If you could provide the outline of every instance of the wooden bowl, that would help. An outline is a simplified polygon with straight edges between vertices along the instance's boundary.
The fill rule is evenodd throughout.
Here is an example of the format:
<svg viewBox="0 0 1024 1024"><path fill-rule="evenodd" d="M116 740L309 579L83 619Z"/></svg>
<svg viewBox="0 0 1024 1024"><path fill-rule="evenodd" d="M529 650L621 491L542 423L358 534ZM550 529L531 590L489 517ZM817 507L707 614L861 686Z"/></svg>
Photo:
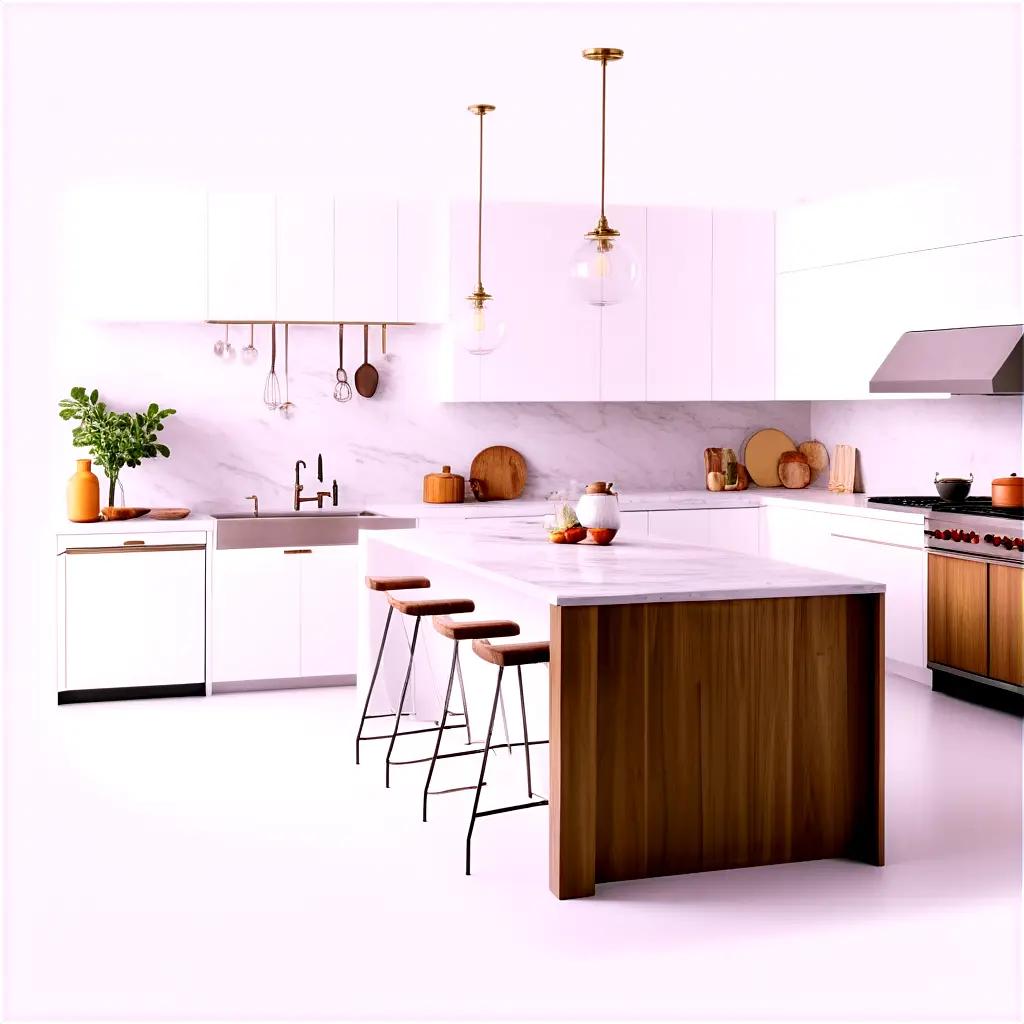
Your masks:
<svg viewBox="0 0 1024 1024"><path fill-rule="evenodd" d="M190 509L186 508L164 508L150 510L149 516L151 519L165 521L180 520L190 516Z"/></svg>
<svg viewBox="0 0 1024 1024"><path fill-rule="evenodd" d="M138 518L147 515L151 510L147 508L115 507L106 507L102 509L102 514L105 521L123 521Z"/></svg>

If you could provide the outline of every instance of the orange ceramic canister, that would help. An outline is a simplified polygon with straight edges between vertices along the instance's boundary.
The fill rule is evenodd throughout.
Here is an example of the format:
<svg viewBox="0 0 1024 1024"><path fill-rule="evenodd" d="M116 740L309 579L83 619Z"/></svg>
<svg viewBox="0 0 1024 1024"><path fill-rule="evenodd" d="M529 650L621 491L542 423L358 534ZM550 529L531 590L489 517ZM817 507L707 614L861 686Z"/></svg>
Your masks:
<svg viewBox="0 0 1024 1024"><path fill-rule="evenodd" d="M98 521L100 514L100 490L98 478L91 470L91 459L76 460L76 471L69 481L67 491L68 519L72 522L84 523Z"/></svg>
<svg viewBox="0 0 1024 1024"><path fill-rule="evenodd" d="M1020 477L1015 473L1007 477L997 478L992 481L992 502L994 507L1002 507L1015 508L1024 507L1024 477Z"/></svg>

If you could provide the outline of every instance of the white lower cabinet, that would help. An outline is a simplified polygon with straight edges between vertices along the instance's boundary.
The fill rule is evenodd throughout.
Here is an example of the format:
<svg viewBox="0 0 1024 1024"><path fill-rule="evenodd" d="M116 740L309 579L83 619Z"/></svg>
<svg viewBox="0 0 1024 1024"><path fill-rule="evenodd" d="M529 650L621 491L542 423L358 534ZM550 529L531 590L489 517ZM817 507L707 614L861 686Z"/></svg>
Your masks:
<svg viewBox="0 0 1024 1024"><path fill-rule="evenodd" d="M716 508L648 512L649 534L652 538L671 540L702 547L708 547L748 554L757 554L759 549L759 508Z"/></svg>
<svg viewBox="0 0 1024 1024"><path fill-rule="evenodd" d="M300 566L300 675L304 677L347 675L356 672L356 626L358 589L357 562L358 549L356 545L313 547L308 555L296 556Z"/></svg>
<svg viewBox="0 0 1024 1024"><path fill-rule="evenodd" d="M885 649L887 658L920 669L926 666L927 555L923 544L923 528L919 525L903 524L844 516L832 516L831 553L835 572L885 583Z"/></svg>
<svg viewBox="0 0 1024 1024"><path fill-rule="evenodd" d="M345 675L355 672L356 572L356 547L352 545L291 549L267 548L215 551L213 563L210 660L212 682L304 678Z"/></svg>
<svg viewBox="0 0 1024 1024"><path fill-rule="evenodd" d="M760 555L771 559L833 572L830 553L832 515L824 511L817 511L771 505L760 508Z"/></svg>
<svg viewBox="0 0 1024 1024"><path fill-rule="evenodd" d="M235 550L218 550L213 553L210 629L210 675L213 682L299 677L300 673L300 555L287 555L279 547Z"/></svg>

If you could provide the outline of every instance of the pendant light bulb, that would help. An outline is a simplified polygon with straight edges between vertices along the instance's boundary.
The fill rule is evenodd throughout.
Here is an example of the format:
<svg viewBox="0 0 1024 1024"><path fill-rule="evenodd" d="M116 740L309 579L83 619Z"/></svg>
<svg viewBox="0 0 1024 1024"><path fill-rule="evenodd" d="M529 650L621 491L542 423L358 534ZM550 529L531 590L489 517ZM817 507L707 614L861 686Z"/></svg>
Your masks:
<svg viewBox="0 0 1024 1024"><path fill-rule="evenodd" d="M640 272L639 262L631 246L621 238L619 232L609 225L605 212L606 95L606 81L607 63L622 59L623 51L615 48L594 48L583 51L584 59L601 62L602 72L601 127L601 175L600 214L596 227L588 233L574 255L570 269L570 280L579 297L589 304L601 307L617 304L627 298L639 280Z"/></svg>
<svg viewBox="0 0 1024 1024"><path fill-rule="evenodd" d="M467 296L465 305L458 315L455 330L458 343L470 354L483 356L491 353L504 342L506 334L506 324L499 311L495 309L493 297L485 290L482 281L483 193L483 126L484 116L495 109L491 104L477 104L469 107L468 111L479 118L479 139L477 233L477 280L475 290Z"/></svg>

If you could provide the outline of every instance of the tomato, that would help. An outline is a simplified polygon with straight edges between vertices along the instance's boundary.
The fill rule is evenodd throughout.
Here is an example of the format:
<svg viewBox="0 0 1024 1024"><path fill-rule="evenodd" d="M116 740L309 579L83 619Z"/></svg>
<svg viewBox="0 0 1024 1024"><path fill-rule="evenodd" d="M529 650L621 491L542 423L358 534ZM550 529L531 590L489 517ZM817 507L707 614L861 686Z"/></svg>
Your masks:
<svg viewBox="0 0 1024 1024"><path fill-rule="evenodd" d="M557 530L549 532L549 540L554 543L559 544L566 542L566 532L564 531Z"/></svg>
<svg viewBox="0 0 1024 1024"><path fill-rule="evenodd" d="M603 546L609 544L617 533L615 529L589 529L588 532L590 538L595 544Z"/></svg>
<svg viewBox="0 0 1024 1024"><path fill-rule="evenodd" d="M567 543L574 544L579 542L586 538L587 534L587 530L581 526L577 525L569 528L565 532L565 540Z"/></svg>

